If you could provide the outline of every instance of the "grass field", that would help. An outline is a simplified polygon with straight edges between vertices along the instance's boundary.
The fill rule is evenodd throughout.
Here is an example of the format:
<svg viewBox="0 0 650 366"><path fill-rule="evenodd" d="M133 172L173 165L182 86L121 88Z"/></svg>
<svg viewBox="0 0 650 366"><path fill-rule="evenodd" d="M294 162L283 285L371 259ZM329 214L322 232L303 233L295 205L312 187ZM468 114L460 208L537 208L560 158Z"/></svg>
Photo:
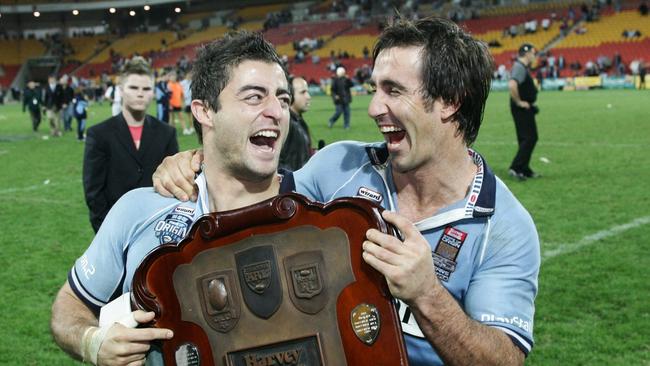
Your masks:
<svg viewBox="0 0 650 366"><path fill-rule="evenodd" d="M507 178L507 168L516 150L514 129L507 105L507 93L492 93L476 148L532 214L541 238L543 259L535 323L535 346L527 361L527 365L650 365L650 195L646 186L650 180L650 91L593 91L589 92L545 92L540 94L538 122L540 140L533 156L533 168L544 176L536 181L518 182ZM2 234L0 238L2 280L0 286L0 365L65 365L74 363L52 342L48 325L52 300L74 261L88 245L93 235L88 218L81 185L82 143L76 141L72 132L58 139L41 139L49 130L45 124L37 136L31 132L29 118L16 104L0 107L0 219ZM369 97L357 97L353 104L352 129L344 132L341 121L330 131L325 125L333 107L327 97L313 99L312 110L304 116L310 123L313 138L329 142L345 139L372 141L382 138L365 112ZM109 106L92 106L90 124L108 117ZM178 136L182 149L196 146L195 137Z"/></svg>

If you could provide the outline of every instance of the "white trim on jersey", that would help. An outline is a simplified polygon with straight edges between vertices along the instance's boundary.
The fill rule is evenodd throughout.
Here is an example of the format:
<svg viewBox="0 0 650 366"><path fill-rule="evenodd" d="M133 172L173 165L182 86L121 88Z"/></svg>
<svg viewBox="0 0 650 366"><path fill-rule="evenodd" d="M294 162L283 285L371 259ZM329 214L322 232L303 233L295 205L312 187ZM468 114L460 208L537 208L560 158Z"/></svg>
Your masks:
<svg viewBox="0 0 650 366"><path fill-rule="evenodd" d="M371 162L367 162L360 167L351 175L349 179L340 186L326 201L327 202L331 201L341 189L343 189L349 182L353 180L360 171L366 166L370 164L371 164Z"/></svg>
<svg viewBox="0 0 650 366"><path fill-rule="evenodd" d="M459 221L466 218L472 218L472 215L466 215L466 211L464 207L462 208L454 209L435 215L420 221L414 224L420 232L425 231L430 229L434 229L446 224L454 222Z"/></svg>
<svg viewBox="0 0 650 366"><path fill-rule="evenodd" d="M532 347L530 343L525 339L515 332L508 328L502 327L503 326L491 325L487 325L489 326L500 330L504 332L508 335L516 339L522 346L526 348L528 354L529 351L530 352Z"/></svg>
<svg viewBox="0 0 650 366"><path fill-rule="evenodd" d="M77 274L74 266L73 266L70 273L70 277L72 278L74 287L83 297L87 301L91 303L96 306L101 307L107 303L98 299L89 293L83 286L77 277Z"/></svg>

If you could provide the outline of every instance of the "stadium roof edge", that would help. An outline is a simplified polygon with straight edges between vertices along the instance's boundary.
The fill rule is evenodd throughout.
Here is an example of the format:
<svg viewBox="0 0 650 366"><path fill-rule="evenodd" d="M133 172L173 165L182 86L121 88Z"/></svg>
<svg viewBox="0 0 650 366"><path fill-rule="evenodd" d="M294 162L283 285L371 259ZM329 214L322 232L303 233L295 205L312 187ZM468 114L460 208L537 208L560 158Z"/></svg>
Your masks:
<svg viewBox="0 0 650 366"><path fill-rule="evenodd" d="M147 5L151 6L174 3L186 3L186 1L178 0L118 0L116 1L103 1L82 3L78 2L69 2L36 4L14 5L0 5L0 13L7 14L32 13L35 9L42 13L51 12L57 12L77 10L98 10L107 9L111 7L116 8L132 8Z"/></svg>

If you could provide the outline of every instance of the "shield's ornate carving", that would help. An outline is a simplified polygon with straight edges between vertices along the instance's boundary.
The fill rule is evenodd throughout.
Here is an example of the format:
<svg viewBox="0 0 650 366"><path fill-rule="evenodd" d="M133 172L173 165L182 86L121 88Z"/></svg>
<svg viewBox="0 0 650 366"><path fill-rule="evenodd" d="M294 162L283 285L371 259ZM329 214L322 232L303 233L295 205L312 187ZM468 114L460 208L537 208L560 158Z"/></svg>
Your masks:
<svg viewBox="0 0 650 366"><path fill-rule="evenodd" d="M381 217L381 207L363 198L337 199L325 205L312 202L297 194L285 194L243 209L205 215L198 220L181 243L162 244L147 256L136 271L133 280L132 307L157 313L150 326L173 329L174 338L160 342L165 365L181 364L209 366L269 365L340 366L407 366L406 352L394 303L384 277L363 261L362 248L366 231L371 228L394 235L393 231Z"/></svg>

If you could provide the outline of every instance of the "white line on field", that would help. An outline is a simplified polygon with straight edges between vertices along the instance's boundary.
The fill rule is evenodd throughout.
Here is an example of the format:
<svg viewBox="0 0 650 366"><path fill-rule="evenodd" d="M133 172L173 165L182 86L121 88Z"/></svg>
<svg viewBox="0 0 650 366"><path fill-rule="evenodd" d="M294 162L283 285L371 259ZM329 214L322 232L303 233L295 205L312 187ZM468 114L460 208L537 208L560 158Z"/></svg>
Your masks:
<svg viewBox="0 0 650 366"><path fill-rule="evenodd" d="M591 245L601 240L617 234L643 225L650 224L650 216L643 216L635 219L627 223L614 226L609 228L584 237L580 241L573 243L563 243L552 249L542 251L542 262L564 254L574 252Z"/></svg>
<svg viewBox="0 0 650 366"><path fill-rule="evenodd" d="M76 181L58 182L50 182L47 179L47 183L43 182L43 183L29 186L21 187L15 187L3 189L0 189L0 194L7 194L19 192L23 192L36 190L53 186L69 185L70 184L77 183ZM79 180L79 184L81 183Z"/></svg>
<svg viewBox="0 0 650 366"><path fill-rule="evenodd" d="M587 147L610 148L649 148L650 144L636 143L615 143L593 142L568 142L540 141L536 144L539 146L564 147ZM516 146L517 142L513 140L513 141L482 140L477 142L477 145L486 145L509 146Z"/></svg>

